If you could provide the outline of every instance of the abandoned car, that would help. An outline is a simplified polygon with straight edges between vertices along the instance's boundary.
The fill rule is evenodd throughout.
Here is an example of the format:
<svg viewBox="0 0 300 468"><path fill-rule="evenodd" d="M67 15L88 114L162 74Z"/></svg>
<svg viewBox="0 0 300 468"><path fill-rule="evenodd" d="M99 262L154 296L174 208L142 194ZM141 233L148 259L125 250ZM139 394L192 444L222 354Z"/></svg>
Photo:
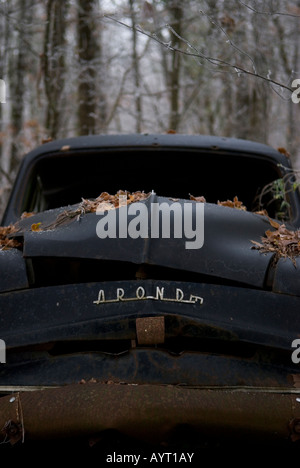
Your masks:
<svg viewBox="0 0 300 468"><path fill-rule="evenodd" d="M77 137L47 142L24 156L2 220L0 260L0 336L2 347L0 370L0 427L2 440L16 445L36 440L73 439L95 440L103 434L120 434L132 439L159 444L182 440L185 436L194 441L215 437L242 437L296 444L300 436L300 235L300 200L297 180L287 153L256 142L210 136L167 134L161 135L134 134Z"/></svg>

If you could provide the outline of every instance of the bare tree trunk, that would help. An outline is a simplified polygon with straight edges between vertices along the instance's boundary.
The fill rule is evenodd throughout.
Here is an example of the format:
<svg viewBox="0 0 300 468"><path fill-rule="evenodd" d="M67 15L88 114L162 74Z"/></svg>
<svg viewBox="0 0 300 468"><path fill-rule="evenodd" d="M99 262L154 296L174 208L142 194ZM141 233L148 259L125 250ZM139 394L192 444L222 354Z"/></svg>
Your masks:
<svg viewBox="0 0 300 468"><path fill-rule="evenodd" d="M7 2L2 2L0 5L0 10L1 14L0 21L1 21L0 26L0 39L2 46L0 50L0 79L6 79L7 57L7 53L9 38L9 26L6 17L8 9L8 5ZM0 135L3 130L3 123L2 119L3 119L2 105L0 102ZM2 167L1 162L2 164L2 138L0 138L0 167Z"/></svg>
<svg viewBox="0 0 300 468"><path fill-rule="evenodd" d="M5 130L3 120L3 110L7 103L0 103L0 219L2 215L6 205L9 194L13 181L10 175L7 171L8 166L7 162L8 155L4 148L4 140ZM7 77L7 54L10 35L9 24L7 17L9 9L8 2L2 2L0 5L1 18L0 19L0 40L2 45L0 53L0 78L4 80L7 87L6 79Z"/></svg>
<svg viewBox="0 0 300 468"><path fill-rule="evenodd" d="M166 85L168 93L169 111L167 126L167 130L172 130L177 131L178 129L180 118L180 106L179 102L180 90L180 78L181 54L175 51L170 51L163 45L166 41L165 37L159 29L159 25L158 18L156 18L158 30L156 34L162 44L161 51L161 60L163 75ZM165 7L165 12L167 12L169 19L169 38L172 48L180 50L181 42L183 11L182 1L176 0L170 2L167 0L163 0L162 3Z"/></svg>
<svg viewBox="0 0 300 468"><path fill-rule="evenodd" d="M98 66L99 72L96 80L97 84L98 108L98 115L97 113L98 121L98 130L101 132L106 131L107 127L108 112L107 109L107 96L105 90L105 84L107 79L106 74L105 60L103 56L102 45L102 35L103 31L102 29L102 25L99 21L98 26L97 35L98 39L96 43L98 59ZM100 0L98 0L98 7L100 11L101 5ZM101 16L101 10L100 13Z"/></svg>
<svg viewBox="0 0 300 468"><path fill-rule="evenodd" d="M173 52L172 61L171 74L170 87L171 85L170 105L169 128L177 132L178 128L180 119L180 106L179 102L180 90L180 74L181 54L179 53ZM181 44L182 26L183 11L181 2L175 2L170 9L172 17L172 21L171 26L175 33L173 37L174 48L179 49Z"/></svg>
<svg viewBox="0 0 300 468"><path fill-rule="evenodd" d="M141 100L140 77L139 60L137 48L137 38L136 23L134 7L134 0L129 0L130 11L132 24L132 63L134 75L134 81L135 87L134 91L135 99L136 123L136 132L141 134L142 124L142 98Z"/></svg>
<svg viewBox="0 0 300 468"><path fill-rule="evenodd" d="M249 86L249 131L248 138L265 143L268 141L269 125L270 87L264 81L256 82L251 78L251 86ZM262 36L257 42L257 47L253 49L252 59L255 64L256 70L260 73L265 73L265 70L268 68L267 63L266 54L269 48L268 35ZM260 37L260 33L266 25L269 19L260 15L254 15L252 23L253 31L253 42Z"/></svg>
<svg viewBox="0 0 300 468"><path fill-rule="evenodd" d="M95 0L78 0L78 47L80 71L78 89L78 133L81 135L96 133L96 123L97 119L96 110L96 97L97 93L95 80L96 78L95 61L97 53L97 43L94 34L95 27L94 14L96 4Z"/></svg>
<svg viewBox="0 0 300 468"><path fill-rule="evenodd" d="M19 164L19 154L17 139L22 129L23 123L24 96L26 69L26 59L24 43L26 35L26 22L28 15L29 4L28 0L18 1L19 13L19 21L17 45L17 56L12 56L9 66L9 80L11 100L11 121L12 137L11 150L10 167L9 172L14 174Z"/></svg>
<svg viewBox="0 0 300 468"><path fill-rule="evenodd" d="M47 99L46 119L45 126L52 138L57 138L60 125L60 102L64 86L65 76L65 61L64 57L65 47L65 19L68 7L67 2L61 2L58 0L48 0L47 5L47 19L45 31L44 42L43 65L45 90Z"/></svg>
<svg viewBox="0 0 300 468"><path fill-rule="evenodd" d="M288 117L286 133L287 142L288 142L289 151L291 154L292 163L296 166L299 162L300 154L300 141L299 128L300 104L295 104L290 98L288 113ZM295 40L294 49L294 57L293 61L294 63L294 70L300 70L300 56L298 48L297 40ZM297 25L297 29L299 30L299 25ZM299 37L299 33L298 33L296 37Z"/></svg>

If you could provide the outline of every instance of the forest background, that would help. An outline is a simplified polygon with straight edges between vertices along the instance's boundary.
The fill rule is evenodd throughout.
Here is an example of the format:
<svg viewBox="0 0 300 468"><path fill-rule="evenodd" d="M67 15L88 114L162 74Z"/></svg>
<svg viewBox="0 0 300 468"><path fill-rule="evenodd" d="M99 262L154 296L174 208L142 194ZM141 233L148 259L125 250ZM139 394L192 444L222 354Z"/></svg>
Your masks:
<svg viewBox="0 0 300 468"><path fill-rule="evenodd" d="M300 104L291 99L295 91L294 80L300 79L300 0L294 0L183 0L65 0L0 0L0 77L6 85L5 102L0 103L0 215L5 206L21 160L26 152L51 139L87 134L144 133L162 133L207 134L249 139L286 149L296 170L300 169Z"/></svg>

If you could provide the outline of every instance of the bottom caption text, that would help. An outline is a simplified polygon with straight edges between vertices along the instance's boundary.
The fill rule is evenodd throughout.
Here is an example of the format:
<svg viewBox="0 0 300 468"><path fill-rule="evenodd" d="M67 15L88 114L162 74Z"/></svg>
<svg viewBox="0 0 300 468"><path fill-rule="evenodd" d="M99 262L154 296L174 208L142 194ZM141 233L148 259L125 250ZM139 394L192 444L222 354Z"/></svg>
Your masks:
<svg viewBox="0 0 300 468"><path fill-rule="evenodd" d="M107 454L105 460L108 463L130 463L135 466L142 462L155 463L190 463L193 461L194 453L180 452L182 453L166 452L154 452L146 456L139 454L119 454L115 452L111 454Z"/></svg>

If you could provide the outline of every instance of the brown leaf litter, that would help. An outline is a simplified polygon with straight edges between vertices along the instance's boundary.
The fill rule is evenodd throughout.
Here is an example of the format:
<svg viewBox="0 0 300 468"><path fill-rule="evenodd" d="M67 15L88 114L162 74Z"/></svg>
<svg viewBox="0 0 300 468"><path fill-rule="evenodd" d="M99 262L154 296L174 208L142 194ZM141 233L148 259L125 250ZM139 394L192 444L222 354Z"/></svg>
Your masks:
<svg viewBox="0 0 300 468"><path fill-rule="evenodd" d="M148 198L150 195L150 193L145 193L141 191L133 192L133 193L125 191L119 190L114 196L106 192L102 192L96 199L91 200L82 198L82 201L79 205L75 210L66 210L61 213L57 218L54 223L47 227L47 229L53 229L71 219L76 218L79 220L84 215L88 213L94 213L98 211L104 211L119 208L121 199L123 204L126 199L126 205Z"/></svg>
<svg viewBox="0 0 300 468"><path fill-rule="evenodd" d="M243 202L239 201L237 196L235 196L233 200L218 201L217 204L220 206L224 206L228 207L245 211L247 210L246 206L244 206ZM197 202L201 202L205 203L206 201L205 197L203 196L194 196L190 194L190 199ZM261 212L256 214L266 214Z"/></svg>
<svg viewBox="0 0 300 468"><path fill-rule="evenodd" d="M275 260L278 260L280 257L289 258L293 263L296 267L295 257L300 255L300 230L290 230L286 228L285 224L280 224L270 218L268 218L271 226L276 229L272 231L268 229L265 233L265 236L261 238L261 243L252 240L251 242L254 244L252 248L256 249L263 253L271 252L275 254Z"/></svg>
<svg viewBox="0 0 300 468"><path fill-rule="evenodd" d="M189 195L191 200L198 202L205 203L206 201L205 197L203 196L196 196L196 197L190 194Z"/></svg>
<svg viewBox="0 0 300 468"><path fill-rule="evenodd" d="M121 206L126 203L127 205L147 198L151 195L142 191L131 192L119 190L116 194L112 195L107 192L103 192L96 198L91 200L82 198L81 202L75 209L65 210L61 213L51 225L45 226L38 222L31 225L31 230L37 232L50 229L54 229L74 219L80 220L82 216L88 213L94 213L98 211L102 211L119 208L121 200ZM270 218L264 209L255 213L268 217L269 223L275 230L267 230L261 240L261 242L251 241L253 245L252 248L258 250L263 253L271 252L275 254L275 259L282 257L290 258L295 266L295 257L300 255L300 230L293 231L286 228L285 224L280 224ZM17 225L10 225L6 227L0 227L0 249L19 248L22 244L13 237L18 231ZM223 206L245 211L248 210L236 195L233 200L220 201L216 204ZM190 199L197 202L205 203L206 199L202 196L194 196L190 194ZM24 213L21 219L27 218L37 213Z"/></svg>
<svg viewBox="0 0 300 468"><path fill-rule="evenodd" d="M10 237L12 235L16 233L17 229L14 225L10 225L6 227L0 227L0 250L4 250L12 248L17 248L21 246L21 243L15 239Z"/></svg>
<svg viewBox="0 0 300 468"><path fill-rule="evenodd" d="M217 205L225 206L241 210L245 211L247 210L246 206L243 205L243 202L239 201L237 196L235 196L233 200L234 201L229 200L225 201L218 201Z"/></svg>
<svg viewBox="0 0 300 468"><path fill-rule="evenodd" d="M33 232L39 232L44 230L53 229L75 218L79 220L84 214L96 212L98 210L102 211L119 208L120 198L122 202L128 204L148 198L151 194L138 191L133 193L125 191L119 190L114 196L106 192L102 192L97 198L91 200L82 198L82 201L76 209L64 210L51 225L44 226L41 222L32 223L30 230ZM13 237L19 230L18 222L5 227L0 227L0 249L19 248L23 245ZM24 212L21 217L21 220L37 215L39 213L32 213Z"/></svg>

